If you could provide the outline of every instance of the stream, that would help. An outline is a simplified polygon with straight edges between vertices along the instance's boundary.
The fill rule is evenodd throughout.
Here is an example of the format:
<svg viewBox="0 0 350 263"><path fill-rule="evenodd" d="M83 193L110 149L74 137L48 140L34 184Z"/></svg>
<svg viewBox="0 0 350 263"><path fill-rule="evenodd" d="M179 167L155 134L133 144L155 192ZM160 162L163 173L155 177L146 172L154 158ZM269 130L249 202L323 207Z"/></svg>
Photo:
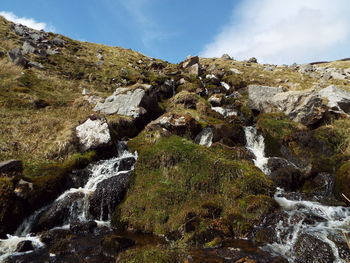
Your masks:
<svg viewBox="0 0 350 263"><path fill-rule="evenodd" d="M277 188L274 198L283 210L281 214L277 214L275 218L271 217L262 227L271 229L275 236L268 245L261 248L276 255L280 255L284 257L291 263L299 262L297 256L302 253L308 253L303 246L308 243L314 243L314 253L319 253L323 258L321 262L348 263L349 257L349 249L346 244L344 238L344 233L348 233L350 229L350 208L339 206L328 206L313 200L303 200L303 196L299 193L287 192L280 188ZM263 136L259 135L255 127L250 126L245 128L245 132L247 141L247 147L255 156L254 162L257 167L268 176L270 174L268 163L269 158L265 156L265 145ZM307 260L308 255L301 255L303 259Z"/></svg>

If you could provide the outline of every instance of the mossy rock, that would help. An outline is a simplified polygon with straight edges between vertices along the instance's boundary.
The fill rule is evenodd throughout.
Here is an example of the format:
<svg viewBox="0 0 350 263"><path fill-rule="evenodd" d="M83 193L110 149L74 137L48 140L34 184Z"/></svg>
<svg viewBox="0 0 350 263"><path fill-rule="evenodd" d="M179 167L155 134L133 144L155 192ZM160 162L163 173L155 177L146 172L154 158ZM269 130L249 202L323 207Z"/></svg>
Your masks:
<svg viewBox="0 0 350 263"><path fill-rule="evenodd" d="M160 234L166 234L181 229L184 225L189 214L194 214L202 220L205 216L205 206L210 200L221 212L219 217L226 222L227 227L233 226L233 232L239 230L239 234L243 234L268 211L267 207L273 207L274 201L268 196L273 194L273 182L268 178L249 161L230 159L229 153L217 152L216 147L212 149L197 145L190 141L175 136L161 138L153 144L137 144L139 158L134 172L135 179L133 185L129 191L125 200L117 210L113 219L115 225L128 225L138 230ZM226 220L233 212L240 215L242 219L251 224L243 230L236 228L233 221ZM249 197L255 203L270 204L261 206L257 205L248 209L240 209L242 200ZM207 226L211 224L213 220L205 220ZM234 147L225 151L234 151ZM188 235L188 240L192 239Z"/></svg>
<svg viewBox="0 0 350 263"><path fill-rule="evenodd" d="M350 198L350 161L347 161L341 165L337 172L336 171L335 184L334 190L336 197L340 200L345 201L349 203L349 202L345 197Z"/></svg>
<svg viewBox="0 0 350 263"><path fill-rule="evenodd" d="M134 249L130 249L123 252L118 256L117 261L119 263L175 263L182 262L182 257L176 250L172 250L166 247L158 246L153 246L149 245L147 246L139 247Z"/></svg>

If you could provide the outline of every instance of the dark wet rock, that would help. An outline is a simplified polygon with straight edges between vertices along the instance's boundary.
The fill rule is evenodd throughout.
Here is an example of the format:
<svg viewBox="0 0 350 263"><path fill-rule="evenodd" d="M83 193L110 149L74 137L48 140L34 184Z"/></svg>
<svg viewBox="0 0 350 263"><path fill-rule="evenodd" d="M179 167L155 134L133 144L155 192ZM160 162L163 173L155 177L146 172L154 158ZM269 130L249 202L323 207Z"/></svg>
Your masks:
<svg viewBox="0 0 350 263"><path fill-rule="evenodd" d="M7 160L9 161L4 161L0 162L0 174L6 174L8 175L22 173L23 169L23 166L22 161L18 160Z"/></svg>
<svg viewBox="0 0 350 263"><path fill-rule="evenodd" d="M43 232L39 235L41 235L40 238L42 242L48 245L52 245L55 241L62 239L64 239L69 235L71 234L70 230L66 229L51 229L51 230Z"/></svg>
<svg viewBox="0 0 350 263"><path fill-rule="evenodd" d="M97 226L97 223L94 221L89 221L85 222L79 221L75 221L70 223L70 230L74 233L92 233Z"/></svg>
<svg viewBox="0 0 350 263"><path fill-rule="evenodd" d="M131 172L126 172L105 180L98 184L96 190L92 196L90 200L90 207L89 212L97 219L107 220L111 216L114 211L116 206L123 200L131 178Z"/></svg>
<svg viewBox="0 0 350 263"><path fill-rule="evenodd" d="M32 231L37 232L48 230L55 227L64 225L64 223L67 223L69 218L72 220L76 219L77 221L78 216L75 212L79 211L78 207L82 206L82 199L84 196L84 194L80 192L76 192L66 195L64 198L54 202L47 210L40 215L37 221L34 225Z"/></svg>
<svg viewBox="0 0 350 263"><path fill-rule="evenodd" d="M68 178L69 184L72 188L77 188L82 187L88 182L90 175L91 177L91 172L90 167L92 166L89 166L83 169L75 170L74 170L68 175L69 179Z"/></svg>
<svg viewBox="0 0 350 263"><path fill-rule="evenodd" d="M118 172L121 171L130 171L134 165L136 161L134 157L129 157L121 159L118 165Z"/></svg>
<svg viewBox="0 0 350 263"><path fill-rule="evenodd" d="M242 126L241 125L225 124L215 124L213 128L214 132L213 133L213 143L219 142L228 146L241 145L245 145L246 142L244 130Z"/></svg>
<svg viewBox="0 0 350 263"><path fill-rule="evenodd" d="M25 252L29 251L34 250L34 247L31 241L27 240L25 241L23 241L18 244L16 250L18 252Z"/></svg>
<svg viewBox="0 0 350 263"><path fill-rule="evenodd" d="M309 234L301 234L298 238L294 248L295 262L298 263L307 263L311 262L316 263L332 263L335 259L331 248L328 244L317 238Z"/></svg>
<svg viewBox="0 0 350 263"><path fill-rule="evenodd" d="M115 255L123 250L135 245L135 243L133 240L126 238L118 236L118 235L111 234L106 236L102 239L101 244L103 248L103 252L106 253L110 255Z"/></svg>
<svg viewBox="0 0 350 263"><path fill-rule="evenodd" d="M301 186L303 181L302 172L295 166L291 163L285 159L277 157L272 157L274 158L269 158L268 161L267 166L270 171L269 175L276 185L276 186L281 187L287 190L291 190L292 191L297 189Z"/></svg>

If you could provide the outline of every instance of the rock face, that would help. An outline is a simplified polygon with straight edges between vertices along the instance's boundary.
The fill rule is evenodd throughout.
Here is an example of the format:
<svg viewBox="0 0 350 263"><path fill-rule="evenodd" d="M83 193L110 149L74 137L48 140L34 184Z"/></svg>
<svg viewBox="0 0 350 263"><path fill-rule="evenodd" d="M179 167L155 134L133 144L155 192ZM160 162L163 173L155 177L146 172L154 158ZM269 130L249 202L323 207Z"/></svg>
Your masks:
<svg viewBox="0 0 350 263"><path fill-rule="evenodd" d="M249 94L250 106L252 109L267 113L276 112L282 112L288 116L292 120L308 126L316 123L322 118L327 110L327 108L319 94L313 90L293 91L283 92L282 88L267 87L261 86L249 86Z"/></svg>
<svg viewBox="0 0 350 263"><path fill-rule="evenodd" d="M298 237L295 248L295 258L296 256L295 263L305 263L309 262L320 263L332 263L335 259L331 247L326 243L311 235L307 234L303 234Z"/></svg>
<svg viewBox="0 0 350 263"><path fill-rule="evenodd" d="M200 132L201 128L197 121L189 114L179 115L180 114L170 113L166 113L154 121L147 125L146 129L151 130L153 130L159 128L164 129L170 133L171 134L177 135L181 136L186 135L192 138L198 134Z"/></svg>
<svg viewBox="0 0 350 263"><path fill-rule="evenodd" d="M90 207L89 212L93 215L95 219L105 220L109 219L113 212L116 206L123 200L131 178L131 172L126 172L105 180L98 184L96 190L92 196L90 200Z"/></svg>
<svg viewBox="0 0 350 263"><path fill-rule="evenodd" d="M13 49L8 52L8 56L13 63L20 66L26 67L28 64L28 60L24 58L24 57L21 50L18 48L14 48L16 49Z"/></svg>
<svg viewBox="0 0 350 263"><path fill-rule="evenodd" d="M328 107L332 110L333 110L337 112L343 112L347 114L350 114L350 93L338 88L337 87L333 85L319 91L319 93L322 97L327 98L328 102Z"/></svg>
<svg viewBox="0 0 350 263"><path fill-rule="evenodd" d="M88 119L82 124L77 127L76 128L76 134L79 140L80 145L82 150L85 151L107 145L111 142L111 137L108 125L106 121L102 119L95 119L97 120Z"/></svg>
<svg viewBox="0 0 350 263"><path fill-rule="evenodd" d="M22 161L18 160L10 160L6 161L0 162L0 174L6 174L21 173L23 169L23 166Z"/></svg>

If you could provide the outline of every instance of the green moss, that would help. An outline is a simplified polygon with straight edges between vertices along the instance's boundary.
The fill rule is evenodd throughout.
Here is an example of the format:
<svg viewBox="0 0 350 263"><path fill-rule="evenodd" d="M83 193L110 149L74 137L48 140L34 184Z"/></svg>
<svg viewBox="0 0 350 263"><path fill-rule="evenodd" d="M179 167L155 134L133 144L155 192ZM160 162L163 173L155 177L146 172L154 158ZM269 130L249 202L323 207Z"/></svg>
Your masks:
<svg viewBox="0 0 350 263"><path fill-rule="evenodd" d="M176 263L181 262L181 257L176 251L163 247L149 246L144 247L140 247L133 249L131 249L121 253L118 257L118 262L123 263Z"/></svg>
<svg viewBox="0 0 350 263"><path fill-rule="evenodd" d="M229 154L216 153L215 149L210 149L200 146L180 137L173 136L159 139L154 145L138 143L139 158L135 170L135 180L124 202L117 211L114 220L118 225L127 223L136 228L148 232L153 232L159 234L164 234L179 229L186 221L186 217L190 212L199 215L203 214L203 206L209 200L216 203L218 207L224 211L230 211L235 207L239 206L239 200L247 196L255 196L258 200L260 195L268 195L273 193L273 183L249 161L229 159ZM242 218L246 218L246 214L242 214Z"/></svg>
<svg viewBox="0 0 350 263"><path fill-rule="evenodd" d="M348 198L350 198L350 161L347 161L341 165L336 174L335 181L335 186L334 188L335 194L339 200L341 200L346 201L346 197L345 199L343 195L344 195Z"/></svg>
<svg viewBox="0 0 350 263"><path fill-rule="evenodd" d="M265 134L267 134L276 139L280 140L285 139L290 136L296 131L304 129L303 125L300 124L296 122L291 121L289 118L282 113L267 113L263 114L260 114L257 121L257 127Z"/></svg>

